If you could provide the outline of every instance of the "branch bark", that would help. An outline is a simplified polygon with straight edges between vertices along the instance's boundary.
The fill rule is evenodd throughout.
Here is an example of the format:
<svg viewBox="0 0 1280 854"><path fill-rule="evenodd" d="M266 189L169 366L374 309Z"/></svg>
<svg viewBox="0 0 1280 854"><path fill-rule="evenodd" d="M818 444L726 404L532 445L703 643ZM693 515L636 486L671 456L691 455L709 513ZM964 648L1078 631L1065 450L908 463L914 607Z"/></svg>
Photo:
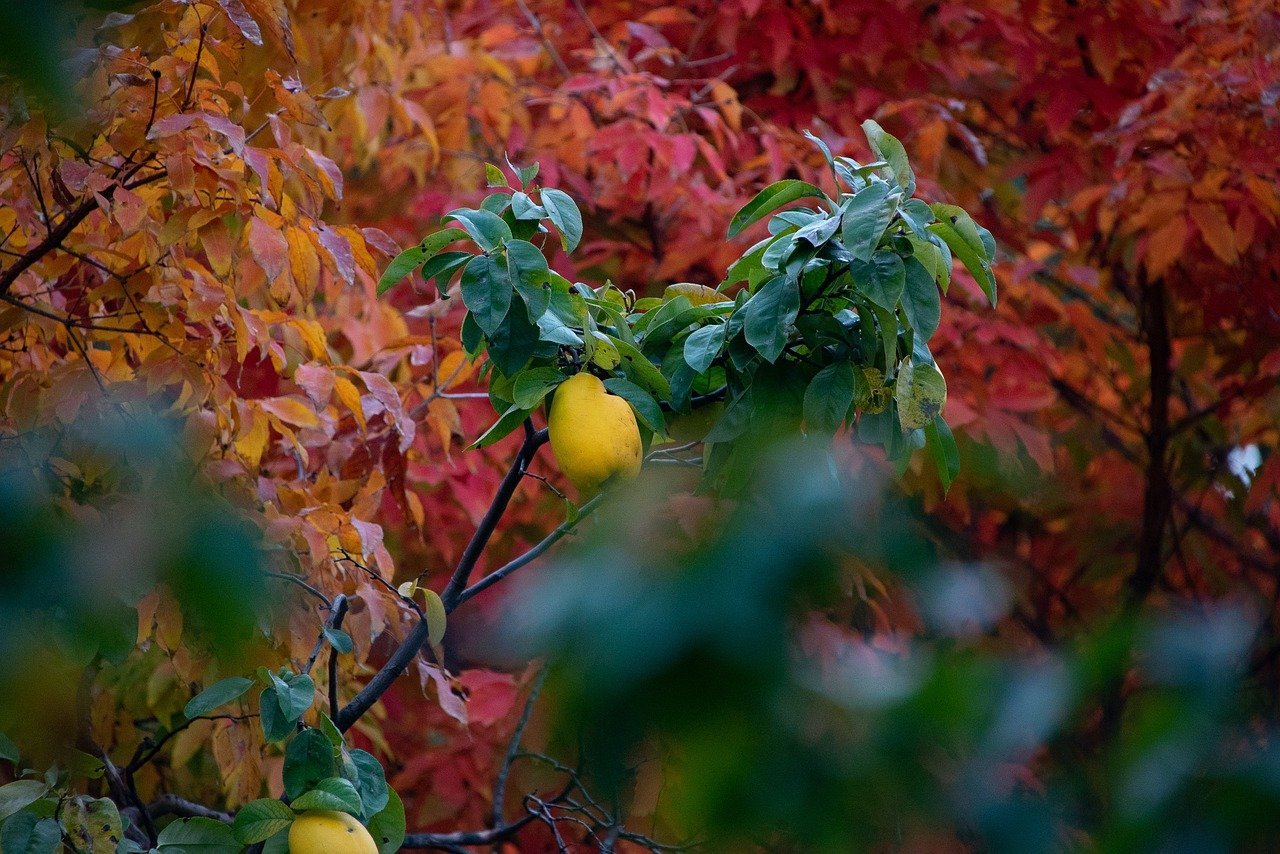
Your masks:
<svg viewBox="0 0 1280 854"><path fill-rule="evenodd" d="M441 596L447 614L458 605L467 580L512 498L532 458L549 437L546 430L535 430L531 421L525 421L525 439L485 514L464 551L450 581ZM425 618L420 618L415 625L379 671L333 718L340 731L346 731L377 702L415 658L428 637L428 626Z"/></svg>

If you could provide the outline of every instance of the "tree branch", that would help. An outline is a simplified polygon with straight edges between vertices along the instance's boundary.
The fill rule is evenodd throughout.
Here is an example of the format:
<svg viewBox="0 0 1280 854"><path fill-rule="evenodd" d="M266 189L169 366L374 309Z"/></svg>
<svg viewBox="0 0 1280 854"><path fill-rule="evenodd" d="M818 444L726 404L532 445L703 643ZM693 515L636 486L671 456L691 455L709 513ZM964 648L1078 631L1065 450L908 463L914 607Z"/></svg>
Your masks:
<svg viewBox="0 0 1280 854"><path fill-rule="evenodd" d="M525 421L525 440L480 523L464 551L449 583L441 597L447 614L455 608L465 584L522 479L525 470L538 449L548 440L547 430L534 430L532 421ZM390 687L416 656L429 635L427 621L421 616L385 664L355 696L333 718L340 731L346 732Z"/></svg>
<svg viewBox="0 0 1280 854"><path fill-rule="evenodd" d="M596 510L602 502L604 495L598 495L582 506L576 518L563 522L549 535L522 555L490 573L457 595L455 608L486 589L502 580L543 554L553 545L569 533L584 519Z"/></svg>

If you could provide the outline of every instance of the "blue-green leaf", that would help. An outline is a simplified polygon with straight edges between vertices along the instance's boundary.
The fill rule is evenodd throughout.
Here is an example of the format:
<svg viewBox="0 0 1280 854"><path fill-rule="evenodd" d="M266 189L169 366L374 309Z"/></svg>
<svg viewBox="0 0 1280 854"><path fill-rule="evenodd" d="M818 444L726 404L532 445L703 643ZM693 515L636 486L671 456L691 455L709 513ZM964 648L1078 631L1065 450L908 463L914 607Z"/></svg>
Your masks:
<svg viewBox="0 0 1280 854"><path fill-rule="evenodd" d="M878 158L887 162L898 185L903 189L906 198L914 194L916 185L914 176L905 150L900 141L888 133L874 120L867 120L862 123L862 127L871 148Z"/></svg>
<svg viewBox="0 0 1280 854"><path fill-rule="evenodd" d="M807 182L794 179L787 179L770 185L762 190L736 213L729 224L728 237L733 238L751 225L783 206L802 198L827 198L826 194L819 188Z"/></svg>
<svg viewBox="0 0 1280 854"><path fill-rule="evenodd" d="M494 251L504 241L513 238L508 224L496 214L488 210L455 209L444 216L445 221L452 219L460 223L468 236L486 252Z"/></svg>
<svg viewBox="0 0 1280 854"><path fill-rule="evenodd" d="M915 332L916 338L928 342L940 324L941 311L940 295L936 284L929 271L913 256L905 259L905 286L901 296L901 304L907 321Z"/></svg>
<svg viewBox="0 0 1280 854"><path fill-rule="evenodd" d="M854 400L855 386L854 366L848 362L837 362L823 368L810 382L805 392L803 402L803 415L806 425L812 430L826 434L832 434L838 430Z"/></svg>
<svg viewBox="0 0 1280 854"><path fill-rule="evenodd" d="M466 266L461 277L461 292L463 301L481 329L488 335L492 335L502 323L510 309L513 292L513 284L506 268L490 255L477 255Z"/></svg>
<svg viewBox="0 0 1280 854"><path fill-rule="evenodd" d="M231 677L217 682L202 691L189 701L184 708L184 715L189 719L196 718L216 708L236 700L246 692L254 684L253 680L243 677Z"/></svg>
<svg viewBox="0 0 1280 854"><path fill-rule="evenodd" d="M295 799L291 805L295 811L316 810L331 810L344 812L356 817L361 815L363 807L359 793L351 781L338 777L331 777L318 782L314 788Z"/></svg>
<svg viewBox="0 0 1280 854"><path fill-rule="evenodd" d="M561 234L562 246L565 252L570 253L574 251L580 242L583 234L583 223L581 214L576 204L568 194L556 189L547 188L540 191L541 200L548 216Z"/></svg>
<svg viewBox="0 0 1280 854"><path fill-rule="evenodd" d="M725 324L717 323L702 327L691 334L684 342L683 355L685 362L698 374L704 373L710 366L723 347L726 328Z"/></svg>
<svg viewBox="0 0 1280 854"><path fill-rule="evenodd" d="M282 774L285 794L292 799L312 788L320 781L334 775L334 746L319 729L307 728L298 733L288 744L285 754Z"/></svg>
<svg viewBox="0 0 1280 854"><path fill-rule="evenodd" d="M527 306L529 319L535 323L547 310L551 301L550 271L546 260L540 249L525 240L511 240L506 243L508 273L515 288L520 294Z"/></svg>
<svg viewBox="0 0 1280 854"><path fill-rule="evenodd" d="M894 253L885 251L875 252L870 263L855 261L850 266L850 272L859 293L863 294L873 303L888 311L895 311L901 298L905 283L905 268L902 259Z"/></svg>
<svg viewBox="0 0 1280 854"><path fill-rule="evenodd" d="M842 239L845 246L855 258L864 261L870 260L879 242L895 213L895 208L890 199L890 188L886 183L874 182L862 189L844 204L844 211Z"/></svg>
<svg viewBox="0 0 1280 854"><path fill-rule="evenodd" d="M747 343L756 349L764 359L772 363L778 358L787 343L789 330L799 311L800 299L798 283L779 275L765 283L743 307L744 317L744 332Z"/></svg>

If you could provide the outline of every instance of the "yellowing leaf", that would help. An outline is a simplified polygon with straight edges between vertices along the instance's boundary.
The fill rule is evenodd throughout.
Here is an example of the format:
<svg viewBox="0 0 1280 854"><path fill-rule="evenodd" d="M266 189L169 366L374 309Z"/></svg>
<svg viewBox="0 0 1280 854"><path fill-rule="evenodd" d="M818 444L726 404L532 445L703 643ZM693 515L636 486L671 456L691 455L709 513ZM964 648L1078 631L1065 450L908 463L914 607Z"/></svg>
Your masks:
<svg viewBox="0 0 1280 854"><path fill-rule="evenodd" d="M319 426L320 421L315 411L305 403L299 399L291 397L266 398L259 402L263 410L275 416L280 420L298 427L307 428Z"/></svg>
<svg viewBox="0 0 1280 854"><path fill-rule="evenodd" d="M367 424L361 401L361 396L355 385L349 379L337 375L334 382L334 388L339 400L351 413L362 430L367 429Z"/></svg>
<svg viewBox="0 0 1280 854"><path fill-rule="evenodd" d="M316 321L303 318L290 318L290 323L296 328L310 352L313 358L324 361L329 361L329 356L326 337L323 327Z"/></svg>
<svg viewBox="0 0 1280 854"><path fill-rule="evenodd" d="M270 430L267 417L257 408L248 409L248 424L244 426L234 444L236 452L251 470L256 469L259 465L268 443Z"/></svg>

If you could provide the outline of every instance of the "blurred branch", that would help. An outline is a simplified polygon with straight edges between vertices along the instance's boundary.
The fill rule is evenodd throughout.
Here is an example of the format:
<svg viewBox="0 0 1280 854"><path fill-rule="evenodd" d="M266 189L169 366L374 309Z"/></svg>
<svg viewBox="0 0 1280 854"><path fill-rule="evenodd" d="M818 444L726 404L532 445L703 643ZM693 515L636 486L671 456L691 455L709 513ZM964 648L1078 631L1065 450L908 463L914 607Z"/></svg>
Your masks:
<svg viewBox="0 0 1280 854"><path fill-rule="evenodd" d="M505 800L506 782L532 712L533 707L546 679L548 669L545 664L536 677L511 738L495 782L491 818L491 826L498 827L502 825Z"/></svg>
<svg viewBox="0 0 1280 854"><path fill-rule="evenodd" d="M146 814L152 818L169 815L181 817L199 817L211 819L228 824L232 822L233 818L231 814L210 808L195 802L173 795L163 795L152 803L146 806Z"/></svg>

